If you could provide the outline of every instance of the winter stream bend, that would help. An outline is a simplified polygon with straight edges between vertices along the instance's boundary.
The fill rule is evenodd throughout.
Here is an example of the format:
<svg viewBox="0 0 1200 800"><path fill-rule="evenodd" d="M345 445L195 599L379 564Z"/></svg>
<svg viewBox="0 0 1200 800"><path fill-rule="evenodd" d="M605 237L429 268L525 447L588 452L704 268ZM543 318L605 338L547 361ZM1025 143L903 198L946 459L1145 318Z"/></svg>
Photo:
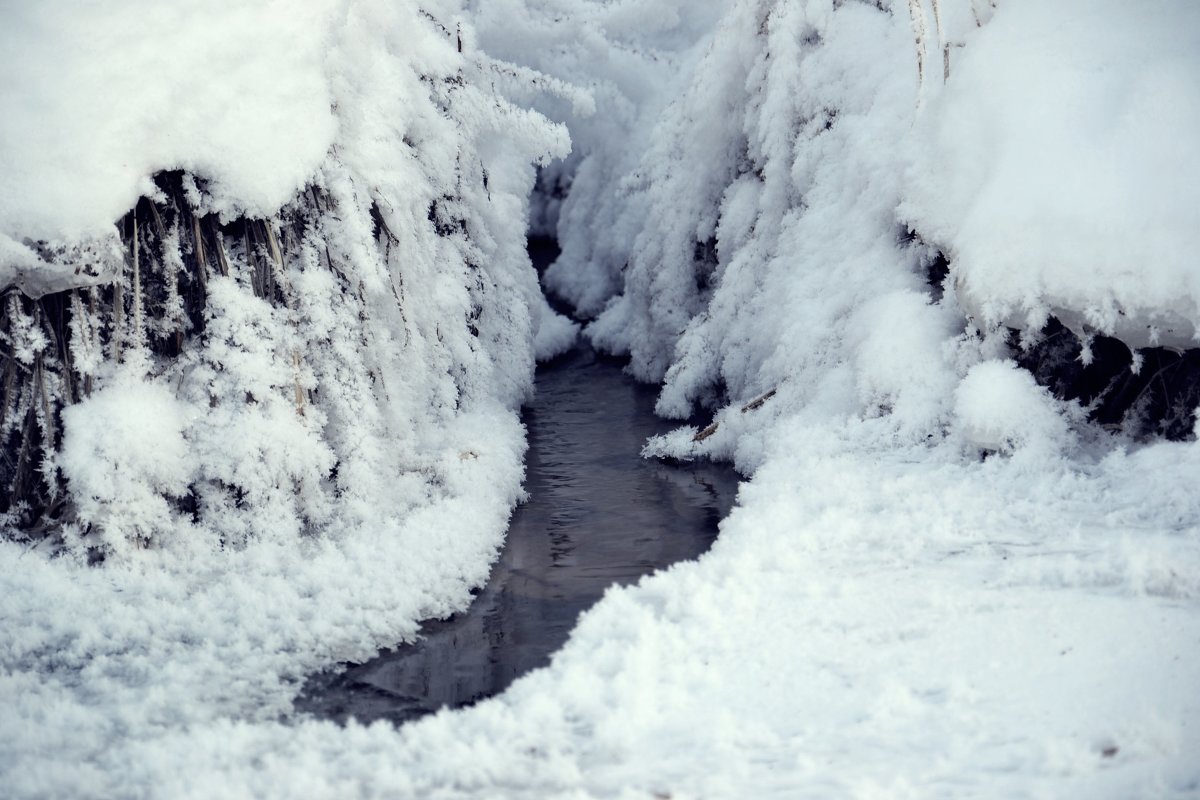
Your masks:
<svg viewBox="0 0 1200 800"><path fill-rule="evenodd" d="M489 580L466 611L445 620L426 622L416 642L381 652L370 661L309 679L296 710L340 721L353 717L364 723L380 719L401 723L446 707L460 707L501 692L518 677L549 662L551 655L566 641L580 614L595 603L611 584L629 584L659 568L703 554L716 538L718 523L732 508L739 476L729 467L707 463L667 464L640 458L644 440L673 426L653 415L656 388L640 385L623 373L623 362L580 347L538 370L536 399L523 411L529 439L526 482L529 500L514 511L503 550Z"/></svg>

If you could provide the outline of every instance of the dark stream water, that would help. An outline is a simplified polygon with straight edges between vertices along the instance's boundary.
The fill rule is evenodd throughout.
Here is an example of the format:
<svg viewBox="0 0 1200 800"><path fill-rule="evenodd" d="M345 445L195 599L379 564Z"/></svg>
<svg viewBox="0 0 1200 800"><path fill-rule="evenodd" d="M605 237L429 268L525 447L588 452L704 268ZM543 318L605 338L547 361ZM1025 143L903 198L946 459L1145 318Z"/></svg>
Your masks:
<svg viewBox="0 0 1200 800"><path fill-rule="evenodd" d="M500 692L522 674L548 663L552 653L565 642L580 613L596 602L610 585L631 583L654 570L704 553L715 539L718 523L732 507L739 476L730 468L707 463L668 464L642 459L638 453L647 437L671 428L652 414L657 389L638 384L622 372L622 361L600 357L584 346L538 369L536 399L523 411L529 437L526 484L530 499L514 511L504 548L488 582L465 613L423 625L420 640L380 654L368 662L311 678L296 705L298 711L343 721L350 717L366 722L384 718L400 723L449 706L462 706Z"/></svg>

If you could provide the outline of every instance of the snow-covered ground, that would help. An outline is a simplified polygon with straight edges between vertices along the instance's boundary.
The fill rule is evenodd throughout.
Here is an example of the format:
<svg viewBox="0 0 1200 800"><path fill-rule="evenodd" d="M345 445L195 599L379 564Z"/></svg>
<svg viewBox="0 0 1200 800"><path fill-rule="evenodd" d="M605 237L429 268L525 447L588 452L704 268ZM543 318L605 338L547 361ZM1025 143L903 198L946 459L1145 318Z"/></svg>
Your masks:
<svg viewBox="0 0 1200 800"><path fill-rule="evenodd" d="M412 71L465 69L467 86L491 87L473 71L488 63L507 96L531 104L572 128L575 151L564 165L543 171L542 190L571 189L535 204L542 228L556 224L565 256L546 278L593 320L585 331L597 344L629 355L637 376L665 381L658 410L684 419L698 405L713 410L716 430L698 442L694 428L648 444L647 454L732 459L749 478L719 540L701 560L612 592L583 621L554 662L498 698L398 729L278 720L298 677L318 666L411 632L420 614L445 613L480 580L519 481L520 431L512 410L527 380L541 300L520 288L525 332L504 343L488 368L453 348L449 360L479 386L474 401L440 416L403 404L397 414L416 420L408 456L433 464L438 492L411 498L388 525L363 520L348 535L250 537L243 550L217 552L169 544L97 568L3 546L0 778L17 795L432 797L1200 797L1200 458L1197 442L1138 442L1099 429L1013 364L1008 324L1032 338L1052 314L1083 336L1189 346L1200 322L1200 10L1187 0L829 2L829 0L469 3L435 16L456 35L437 37L413 10L374 18L364 28L383 38L389 24L424 25L429 37L364 48L364 29L331 25L346 36L330 51L374 66L313 68L336 101L330 155L320 169L403 135L387 127L416 114L363 77L398 56ZM524 216L528 163L556 148L554 129L514 108L505 118L506 141L491 137L489 102L430 111L459 121L457 152L480 152L491 180L473 190L472 240L507 254L494 272L520 284L519 237L504 225ZM173 403L170 391L131 387L118 376L89 402L122 425L131 393L152 410ZM417 272L432 319L453 307L455 270ZM120 469L123 455L82 410L67 418ZM129 460L159 495L172 475L160 452ZM423 174L435 187L445 154L435 136L416 149ZM141 169L202 169L189 148L149 160ZM5 208L1 233L16 243L35 212ZM444 257L416 214L395 228ZM951 265L943 288L928 286L926 268L938 251ZM108 221L136 197L137 184L114 189ZM66 447L62 469L86 472L92 456ZM346 168L368 185L385 155ZM475 45L520 67L481 60L461 67ZM404 203L410 186L397 178L381 196ZM409 345L415 375L430 349ZM184 447L205 426L183 420ZM2 122L7 159L18 124Z"/></svg>

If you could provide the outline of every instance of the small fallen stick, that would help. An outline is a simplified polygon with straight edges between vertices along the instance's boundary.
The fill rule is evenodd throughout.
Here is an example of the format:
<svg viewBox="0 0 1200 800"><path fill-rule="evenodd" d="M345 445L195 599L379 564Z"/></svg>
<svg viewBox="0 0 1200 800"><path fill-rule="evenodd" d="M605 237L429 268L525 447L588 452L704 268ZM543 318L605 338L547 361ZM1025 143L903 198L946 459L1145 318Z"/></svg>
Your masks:
<svg viewBox="0 0 1200 800"><path fill-rule="evenodd" d="M777 390L773 389L740 408L742 413L746 413L750 411L756 410L762 406L765 402L775 396Z"/></svg>

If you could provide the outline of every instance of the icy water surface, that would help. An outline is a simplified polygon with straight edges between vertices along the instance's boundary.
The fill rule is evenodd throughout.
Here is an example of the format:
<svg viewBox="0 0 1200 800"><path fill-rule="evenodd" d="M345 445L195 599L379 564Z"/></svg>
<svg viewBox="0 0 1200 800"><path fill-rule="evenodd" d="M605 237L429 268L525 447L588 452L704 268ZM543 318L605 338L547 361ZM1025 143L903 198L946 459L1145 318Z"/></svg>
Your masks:
<svg viewBox="0 0 1200 800"><path fill-rule="evenodd" d="M715 538L718 522L732 507L738 477L730 468L708 464L670 465L642 459L638 454L647 437L672 427L653 416L656 389L639 385L622 373L622 363L581 348L538 370L536 398L523 415L529 434L526 487L531 498L514 512L504 549L490 579L468 610L447 620L426 623L420 641L380 654L369 662L311 679L296 709L340 721L409 720L446 706L457 707L498 693L525 672L548 663L551 654L565 642L580 613L596 602L611 583L628 584L656 569L703 554Z"/></svg>

